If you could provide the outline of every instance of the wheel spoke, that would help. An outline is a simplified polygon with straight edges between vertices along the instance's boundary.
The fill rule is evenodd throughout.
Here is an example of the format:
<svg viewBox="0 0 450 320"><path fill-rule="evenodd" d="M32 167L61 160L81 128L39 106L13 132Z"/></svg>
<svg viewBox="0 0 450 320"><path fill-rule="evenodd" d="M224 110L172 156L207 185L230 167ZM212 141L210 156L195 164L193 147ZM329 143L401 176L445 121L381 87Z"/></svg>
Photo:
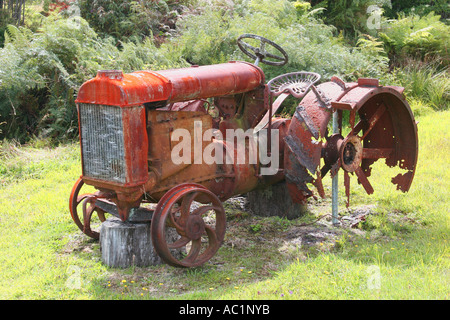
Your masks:
<svg viewBox="0 0 450 320"><path fill-rule="evenodd" d="M346 207L348 208L349 207L350 199L350 177L348 172L344 170L344 180L345 192L347 199Z"/></svg>
<svg viewBox="0 0 450 320"><path fill-rule="evenodd" d="M200 238L196 240L192 240L192 243L191 248L188 254L183 260L184 263L189 263L194 264L196 259L198 256L200 252L201 248L201 238Z"/></svg>
<svg viewBox="0 0 450 320"><path fill-rule="evenodd" d="M83 233L94 238L98 238L99 236L98 232L92 231L90 225L91 220L95 207L91 202L91 198L86 198L83 202ZM86 206L89 204L89 207Z"/></svg>
<svg viewBox="0 0 450 320"><path fill-rule="evenodd" d="M331 164L326 164L321 168L320 172L322 177L324 177L328 172L331 168Z"/></svg>
<svg viewBox="0 0 450 320"><path fill-rule="evenodd" d="M282 61L284 60L284 57L281 57L267 52L263 55L265 55L265 59L267 57Z"/></svg>
<svg viewBox="0 0 450 320"><path fill-rule="evenodd" d="M220 245L218 239L215 229L214 229L210 226L205 226L205 232L207 233L208 237L209 247L214 248L219 245Z"/></svg>
<svg viewBox="0 0 450 320"><path fill-rule="evenodd" d="M184 218L182 219L186 219L188 215L189 216L192 203L199 193L200 192L194 192L190 194L183 198L181 205L181 214Z"/></svg>
<svg viewBox="0 0 450 320"><path fill-rule="evenodd" d="M360 183L361 183L367 193L367 194L371 194L375 191L374 190L372 186L364 173L364 172L361 167L358 167L355 171L356 174Z"/></svg>
<svg viewBox="0 0 450 320"><path fill-rule="evenodd" d="M240 43L245 47L256 53L257 51L258 53L259 49L243 41Z"/></svg>
<svg viewBox="0 0 450 320"><path fill-rule="evenodd" d="M97 207L96 206L95 210L97 213L99 220L102 222L106 221L105 213L106 212L101 209Z"/></svg>
<svg viewBox="0 0 450 320"><path fill-rule="evenodd" d="M90 196L92 196L92 194L88 193L87 193L77 196L77 203L81 203L84 199Z"/></svg>
<svg viewBox="0 0 450 320"><path fill-rule="evenodd" d="M211 210L217 211L221 209L212 205L206 205L208 206L203 206L196 209L192 212L192 215L197 215L201 216L207 212Z"/></svg>
<svg viewBox="0 0 450 320"><path fill-rule="evenodd" d="M168 244L168 248L171 249L176 249L184 247L188 243L192 240L184 236L183 236L174 242L170 244Z"/></svg>
<svg viewBox="0 0 450 320"><path fill-rule="evenodd" d="M375 125L380 119L383 115L386 110L386 108L383 103L380 106L369 120L369 127L366 131L361 139L363 140L370 132L374 127Z"/></svg>
<svg viewBox="0 0 450 320"><path fill-rule="evenodd" d="M363 128L364 126L369 125L367 129L361 139L362 140L367 136L382 116L386 110L386 107L382 103L369 120L363 119L360 120L354 128L353 132L351 134L357 135Z"/></svg>
<svg viewBox="0 0 450 320"><path fill-rule="evenodd" d="M321 171L318 168L316 171L316 179L314 179L313 183L317 190L321 198L325 198L325 193L322 181Z"/></svg>
<svg viewBox="0 0 450 320"><path fill-rule="evenodd" d="M259 48L261 53L264 52L265 52L265 44L266 42L262 40L260 42L260 48Z"/></svg>
<svg viewBox="0 0 450 320"><path fill-rule="evenodd" d="M175 213L180 212L181 208L179 207L177 208L170 208L172 209L169 214L169 219L167 222L170 227L173 227L177 229L177 230L182 229L184 224L181 217L182 216L180 213L180 217L177 217Z"/></svg>

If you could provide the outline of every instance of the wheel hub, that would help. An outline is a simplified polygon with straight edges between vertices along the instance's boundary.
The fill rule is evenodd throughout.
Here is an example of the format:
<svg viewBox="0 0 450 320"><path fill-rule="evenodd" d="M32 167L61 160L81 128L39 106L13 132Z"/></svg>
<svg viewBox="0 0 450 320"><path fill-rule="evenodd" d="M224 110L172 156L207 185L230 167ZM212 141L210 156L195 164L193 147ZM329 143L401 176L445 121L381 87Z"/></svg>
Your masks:
<svg viewBox="0 0 450 320"><path fill-rule="evenodd" d="M349 136L344 139L341 145L340 150L341 167L348 172L353 172L361 165L363 149L362 145L361 140L358 136Z"/></svg>
<svg viewBox="0 0 450 320"><path fill-rule="evenodd" d="M205 225L204 221L201 216L195 215L190 215L187 220L185 229L186 235L189 239L195 240L199 239L201 236L205 231Z"/></svg>

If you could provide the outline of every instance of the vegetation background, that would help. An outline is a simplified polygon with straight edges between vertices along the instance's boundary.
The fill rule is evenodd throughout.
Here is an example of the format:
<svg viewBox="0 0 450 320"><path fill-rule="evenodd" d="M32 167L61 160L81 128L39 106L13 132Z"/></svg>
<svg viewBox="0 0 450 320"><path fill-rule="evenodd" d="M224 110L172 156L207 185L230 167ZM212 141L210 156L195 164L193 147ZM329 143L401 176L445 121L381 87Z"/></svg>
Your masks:
<svg viewBox="0 0 450 320"><path fill-rule="evenodd" d="M236 47L236 38L243 33L260 34L279 43L288 52L290 63L281 68L263 66L268 79L284 72L307 70L320 73L325 81L335 74L349 81L363 76L381 78L384 84L398 84L406 86L409 98L421 100L435 110L447 109L449 102L449 85L448 74L449 60L448 47L450 34L448 25L449 7L447 1L395 1L393 5L389 0L328 1L246 0L147 0L135 1L113 0L41 1L10 0L0 2L0 138L15 139L23 143L34 137L49 138L56 143L75 138L78 134L76 112L74 101L79 87L83 82L93 77L99 69L120 69L126 72L145 69L155 70L196 64L200 65L223 62L233 59L246 59Z"/></svg>
<svg viewBox="0 0 450 320"><path fill-rule="evenodd" d="M449 232L449 146L448 141L450 86L449 70L450 4L445 0L348 0L324 1L247 0L0 0L0 298L65 299L131 298L277 298L341 298L448 299L450 291L448 236ZM294 222L251 217L231 206L230 235L249 239L244 247L231 240L217 255L228 267L207 266L186 271L158 267L145 270L131 269L119 272L100 265L96 244L80 239L67 211L66 200L74 179L79 175L78 123L74 100L80 85L102 69L120 69L126 72L145 69L155 70L249 59L237 49L236 40L241 33L255 33L275 41L287 51L291 62L282 67L262 66L268 79L283 73L302 70L318 72L325 81L335 74L348 81L363 77L378 77L383 85L405 86L405 93L419 124L419 165L411 193L400 195L385 186L389 171L381 168L373 184L380 193L369 199L358 187L352 194L356 205L376 204L375 214L359 226L360 234L345 230L330 242L319 242L305 253L285 247L281 239L271 248L258 243L261 234L281 234L312 218L306 217ZM381 289L369 290L365 284L367 266L378 265L384 278ZM311 213L320 216L330 203L312 203ZM252 248L252 257L246 254L245 248ZM282 111L291 114L288 108Z"/></svg>

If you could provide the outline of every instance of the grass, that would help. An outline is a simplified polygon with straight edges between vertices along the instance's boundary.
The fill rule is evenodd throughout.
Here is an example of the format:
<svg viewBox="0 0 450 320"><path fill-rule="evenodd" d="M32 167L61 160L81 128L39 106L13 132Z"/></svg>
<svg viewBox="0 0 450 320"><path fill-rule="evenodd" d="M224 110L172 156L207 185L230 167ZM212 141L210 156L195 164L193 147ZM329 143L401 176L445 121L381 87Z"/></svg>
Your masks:
<svg viewBox="0 0 450 320"><path fill-rule="evenodd" d="M442 110L448 110L450 103L450 88L449 67L441 67L437 60L429 62L419 62L413 59L410 59L405 62L405 67L394 69L392 73L385 74L384 82L392 82L405 88L405 93L408 98L412 100L412 105L421 105L413 111L420 111L418 112L433 110L437 111Z"/></svg>
<svg viewBox="0 0 450 320"><path fill-rule="evenodd" d="M73 183L80 173L79 145L70 144L54 148L43 146L38 143L21 147L4 141L1 146L0 186L0 299L83 299L87 300L108 299L281 299L450 299L450 252L449 248L450 222L448 194L450 177L448 168L450 111L431 111L419 116L419 160L415 177L410 193L399 193L389 181L396 174L381 163L376 163L370 180L376 191L374 195L368 197L361 187L352 179L351 209L370 208L371 214L355 228L334 228L326 218L306 228L302 224L314 221L318 216L331 213L330 199L311 201L309 205L310 215L290 221L279 218L264 218L251 215L231 202L227 202L227 231L224 245L210 262L201 267L190 269L178 269L164 265L142 268L113 269L102 265L99 244L83 235L71 220L68 210L68 199ZM342 187L340 193L340 213L342 217L351 214L345 208ZM325 178L325 192L330 193L330 180ZM293 240L302 240L301 246Z"/></svg>

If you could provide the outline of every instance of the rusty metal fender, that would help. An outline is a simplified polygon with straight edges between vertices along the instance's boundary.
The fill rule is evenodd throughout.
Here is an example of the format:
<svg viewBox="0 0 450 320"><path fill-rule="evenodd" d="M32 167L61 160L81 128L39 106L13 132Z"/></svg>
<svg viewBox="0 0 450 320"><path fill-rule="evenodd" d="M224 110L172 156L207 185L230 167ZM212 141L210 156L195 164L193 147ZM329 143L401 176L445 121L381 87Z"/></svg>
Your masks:
<svg viewBox="0 0 450 320"><path fill-rule="evenodd" d="M417 161L418 145L417 126L412 112L403 94L403 88L388 86L380 86L377 79L360 79L355 83L346 83L333 76L332 81L321 84L311 90L300 103L293 116L285 141L284 168L289 191L294 201L303 203L308 197L313 196L313 192L308 188L307 183L313 183L320 178L319 168L320 160L323 156L327 141L329 137L327 128L332 112L346 110L350 111L350 118L352 133L356 134L360 132L364 147L361 167L366 177L371 175L371 165L380 158L386 158L386 165L392 167L397 166L405 171L392 178L392 183L397 184L397 189L405 192L409 190L413 179ZM355 125L355 118L359 118L359 122Z"/></svg>

